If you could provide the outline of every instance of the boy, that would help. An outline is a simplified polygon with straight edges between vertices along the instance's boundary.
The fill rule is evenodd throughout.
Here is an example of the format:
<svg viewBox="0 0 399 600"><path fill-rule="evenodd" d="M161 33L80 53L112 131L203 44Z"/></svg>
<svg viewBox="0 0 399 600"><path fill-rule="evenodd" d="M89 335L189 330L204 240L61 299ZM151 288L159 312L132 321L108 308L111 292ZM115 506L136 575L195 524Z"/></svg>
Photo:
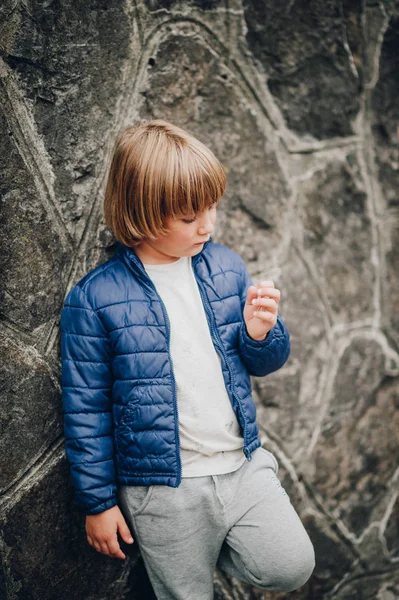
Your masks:
<svg viewBox="0 0 399 600"><path fill-rule="evenodd" d="M283 366L290 352L289 333L277 310L281 294L269 280L254 286L241 258L225 246L211 242L218 204L227 186L222 166L210 150L187 132L162 120L142 121L120 133L113 154L104 203L106 222L118 241L115 257L88 273L67 295L61 319L63 384L66 448L79 508L86 514L87 541L99 552L124 559L116 533L127 543L134 543L125 516L136 537L154 590L159 599L199 600L213 598L213 573L216 566L243 580L265 589L294 590L308 579L314 567L314 551L309 538L277 477L278 465L274 455L260 447L255 406L251 393L250 375L264 376Z"/></svg>

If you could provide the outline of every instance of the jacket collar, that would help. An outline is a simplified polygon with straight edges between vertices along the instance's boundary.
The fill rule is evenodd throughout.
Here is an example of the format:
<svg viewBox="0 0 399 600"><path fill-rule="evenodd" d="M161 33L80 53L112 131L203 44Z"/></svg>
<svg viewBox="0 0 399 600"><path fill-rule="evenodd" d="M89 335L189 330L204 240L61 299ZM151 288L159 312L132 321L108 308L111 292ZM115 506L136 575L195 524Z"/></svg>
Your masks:
<svg viewBox="0 0 399 600"><path fill-rule="evenodd" d="M145 277L145 279L148 279L148 276L141 260L136 253L133 248L127 246L120 241L116 241L116 253L120 259L129 264L130 268L132 268L137 274ZM192 263L193 267L201 258L201 256L205 249L212 241L212 237L210 237L208 241L206 241L201 251L196 255L192 259Z"/></svg>

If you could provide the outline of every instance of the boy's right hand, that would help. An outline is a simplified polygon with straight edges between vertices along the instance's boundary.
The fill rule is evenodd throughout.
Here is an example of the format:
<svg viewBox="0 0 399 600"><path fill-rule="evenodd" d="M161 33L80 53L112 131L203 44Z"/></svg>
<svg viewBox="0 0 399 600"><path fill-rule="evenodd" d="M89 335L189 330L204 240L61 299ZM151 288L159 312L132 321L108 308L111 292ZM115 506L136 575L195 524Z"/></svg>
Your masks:
<svg viewBox="0 0 399 600"><path fill-rule="evenodd" d="M88 543L98 551L111 557L116 558L125 559L126 555L122 551L119 544L117 536L117 531L125 542L131 545L134 541L126 522L118 506L113 507L100 513L86 516L86 531Z"/></svg>

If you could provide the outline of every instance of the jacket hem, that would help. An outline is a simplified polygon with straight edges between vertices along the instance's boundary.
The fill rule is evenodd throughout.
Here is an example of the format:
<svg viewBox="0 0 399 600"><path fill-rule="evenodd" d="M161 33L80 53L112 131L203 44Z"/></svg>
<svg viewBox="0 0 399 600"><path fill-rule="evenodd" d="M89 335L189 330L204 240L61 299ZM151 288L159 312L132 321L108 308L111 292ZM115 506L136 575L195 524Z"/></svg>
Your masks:
<svg viewBox="0 0 399 600"><path fill-rule="evenodd" d="M252 441L249 445L246 446L248 452L251 453L256 449L261 446L261 442L258 436L256 439Z"/></svg>
<svg viewBox="0 0 399 600"><path fill-rule="evenodd" d="M125 475L117 474L117 484L125 485L130 486L141 486L164 485L170 486L175 488L179 486L180 482L178 481L178 477L175 473L169 475L165 474L144 473L139 475Z"/></svg>

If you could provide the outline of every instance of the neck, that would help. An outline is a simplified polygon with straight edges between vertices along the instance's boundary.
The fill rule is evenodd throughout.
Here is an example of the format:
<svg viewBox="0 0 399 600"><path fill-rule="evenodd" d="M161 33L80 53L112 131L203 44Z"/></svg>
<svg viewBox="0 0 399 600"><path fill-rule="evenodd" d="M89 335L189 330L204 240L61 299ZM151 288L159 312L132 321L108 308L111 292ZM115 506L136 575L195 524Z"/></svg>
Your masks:
<svg viewBox="0 0 399 600"><path fill-rule="evenodd" d="M171 257L152 247L146 242L143 242L134 248L135 253L140 259L143 264L154 264L152 265L161 264L169 264L177 261L180 257Z"/></svg>

